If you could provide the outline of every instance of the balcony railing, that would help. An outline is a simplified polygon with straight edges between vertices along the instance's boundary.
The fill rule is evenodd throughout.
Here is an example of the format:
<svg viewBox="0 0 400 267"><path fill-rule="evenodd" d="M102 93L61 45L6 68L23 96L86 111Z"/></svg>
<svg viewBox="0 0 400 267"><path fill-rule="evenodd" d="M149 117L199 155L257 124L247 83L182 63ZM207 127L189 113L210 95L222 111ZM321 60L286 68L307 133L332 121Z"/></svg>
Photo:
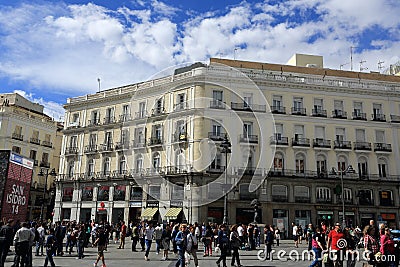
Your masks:
<svg viewBox="0 0 400 267"><path fill-rule="evenodd" d="M123 114L119 116L119 122L126 122L131 121L131 115L129 114Z"/></svg>
<svg viewBox="0 0 400 267"><path fill-rule="evenodd" d="M165 170L166 174L171 174L169 175L177 174L181 174L188 173L188 166L184 165L180 165L182 166L169 166L165 167Z"/></svg>
<svg viewBox="0 0 400 267"><path fill-rule="evenodd" d="M180 102L174 105L174 111L184 110L188 108L188 103L186 102Z"/></svg>
<svg viewBox="0 0 400 267"><path fill-rule="evenodd" d="M281 137L275 136L271 136L270 139L270 144L273 145L286 145L286 147L289 143L288 142L288 137L279 136Z"/></svg>
<svg viewBox="0 0 400 267"><path fill-rule="evenodd" d="M343 119L347 119L347 112L342 110L336 110L332 111L332 117L334 118Z"/></svg>
<svg viewBox="0 0 400 267"><path fill-rule="evenodd" d="M372 120L375 121L386 122L386 118L384 114L372 114Z"/></svg>
<svg viewBox="0 0 400 267"><path fill-rule="evenodd" d="M147 111L143 110L144 111L135 112L135 119L140 119L147 118L148 116Z"/></svg>
<svg viewBox="0 0 400 267"><path fill-rule="evenodd" d="M116 122L115 117L106 117L103 119L103 123L104 125L108 124L112 124Z"/></svg>
<svg viewBox="0 0 400 267"><path fill-rule="evenodd" d="M367 120L366 113L357 112L353 112L353 114L352 112L353 120Z"/></svg>
<svg viewBox="0 0 400 267"><path fill-rule="evenodd" d="M400 123L400 116L398 115L391 114L390 116L391 120L391 122L396 123Z"/></svg>
<svg viewBox="0 0 400 267"><path fill-rule="evenodd" d="M365 150L370 151L371 149L371 143L369 142L354 142L354 150Z"/></svg>
<svg viewBox="0 0 400 267"><path fill-rule="evenodd" d="M331 140L322 139L318 138L317 138L313 140L313 147L327 148L331 148Z"/></svg>
<svg viewBox="0 0 400 267"><path fill-rule="evenodd" d="M321 203L326 204L332 203L332 199L330 198L317 198L316 201L317 203Z"/></svg>
<svg viewBox="0 0 400 267"><path fill-rule="evenodd" d="M352 149L351 142L352 141L343 141L335 140L334 143L334 149Z"/></svg>
<svg viewBox="0 0 400 267"><path fill-rule="evenodd" d="M224 109L226 108L226 104L224 102L217 100L213 100L211 101L210 102L210 108L215 109Z"/></svg>
<svg viewBox="0 0 400 267"><path fill-rule="evenodd" d="M110 143L102 144L99 145L99 152L104 152L104 153L108 152L112 152L113 150L113 145L110 141Z"/></svg>
<svg viewBox="0 0 400 267"><path fill-rule="evenodd" d="M240 137L240 142L243 143L258 143L258 135L251 135L241 134Z"/></svg>
<svg viewBox="0 0 400 267"><path fill-rule="evenodd" d="M208 133L208 138L214 141L223 141L224 139L225 134L221 133L211 132Z"/></svg>
<svg viewBox="0 0 400 267"><path fill-rule="evenodd" d="M345 205L346 204L353 204L353 200L351 197L350 199L346 198L344 200ZM337 195L336 200L339 205L339 203L341 204L342 202L341 195Z"/></svg>
<svg viewBox="0 0 400 267"><path fill-rule="evenodd" d="M225 169L225 166L209 166L206 170L206 172L211 173L223 173Z"/></svg>
<svg viewBox="0 0 400 267"><path fill-rule="evenodd" d="M98 153L97 152L98 150L97 145L87 145L86 147L85 145L84 152L86 154Z"/></svg>
<svg viewBox="0 0 400 267"><path fill-rule="evenodd" d="M306 113L306 108L302 108L292 107L291 110L291 114L294 115L299 115L304 116L308 115Z"/></svg>
<svg viewBox="0 0 400 267"><path fill-rule="evenodd" d="M39 139L35 138L30 138L30 143L40 145L41 141Z"/></svg>
<svg viewBox="0 0 400 267"><path fill-rule="evenodd" d="M115 150L117 151L126 150L130 148L129 143L127 142L117 142L115 145Z"/></svg>
<svg viewBox="0 0 400 267"><path fill-rule="evenodd" d="M70 155L77 154L78 152L78 148L76 147L66 147L65 151L65 155Z"/></svg>
<svg viewBox="0 0 400 267"><path fill-rule="evenodd" d="M144 139L140 140L134 140L133 143L133 147L136 148L140 148L145 147L146 143L145 143Z"/></svg>
<svg viewBox="0 0 400 267"><path fill-rule="evenodd" d="M292 146L298 146L309 147L310 145L310 139L308 138L292 138Z"/></svg>
<svg viewBox="0 0 400 267"><path fill-rule="evenodd" d="M50 163L46 161L41 161L39 165L40 167L49 168L50 168Z"/></svg>
<svg viewBox="0 0 400 267"><path fill-rule="evenodd" d="M327 117L327 111L322 109L312 109L312 116L317 117Z"/></svg>
<svg viewBox="0 0 400 267"><path fill-rule="evenodd" d="M374 151L375 151L392 152L392 148L391 144L381 143L374 143Z"/></svg>
<svg viewBox="0 0 400 267"><path fill-rule="evenodd" d="M100 119L91 119L93 120L88 120L88 126L95 126L100 125Z"/></svg>
<svg viewBox="0 0 400 267"><path fill-rule="evenodd" d="M152 117L156 116L165 115L166 113L165 109L163 107L159 107L159 108L152 109L151 114Z"/></svg>
<svg viewBox="0 0 400 267"><path fill-rule="evenodd" d="M161 137L151 137L150 139L149 137L148 145L152 146L157 145L162 145L163 141Z"/></svg>
<svg viewBox="0 0 400 267"><path fill-rule="evenodd" d="M271 106L271 113L278 114L286 114L286 108L282 106Z"/></svg>
<svg viewBox="0 0 400 267"><path fill-rule="evenodd" d="M23 135L17 133L13 133L12 135L12 139L19 140L19 141L23 141Z"/></svg>
<svg viewBox="0 0 400 267"><path fill-rule="evenodd" d="M310 203L311 201L310 197L305 197L295 196L294 199L295 197L295 202L298 203Z"/></svg>
<svg viewBox="0 0 400 267"><path fill-rule="evenodd" d="M236 173L239 175L263 175L263 170L262 168L248 167L240 167L236 169Z"/></svg>
<svg viewBox="0 0 400 267"><path fill-rule="evenodd" d="M52 148L52 142L46 141L42 141L42 146L43 146L47 147Z"/></svg>
<svg viewBox="0 0 400 267"><path fill-rule="evenodd" d="M266 112L266 105L251 104L245 103L237 103L231 102L231 108L234 110L248 111L259 112Z"/></svg>

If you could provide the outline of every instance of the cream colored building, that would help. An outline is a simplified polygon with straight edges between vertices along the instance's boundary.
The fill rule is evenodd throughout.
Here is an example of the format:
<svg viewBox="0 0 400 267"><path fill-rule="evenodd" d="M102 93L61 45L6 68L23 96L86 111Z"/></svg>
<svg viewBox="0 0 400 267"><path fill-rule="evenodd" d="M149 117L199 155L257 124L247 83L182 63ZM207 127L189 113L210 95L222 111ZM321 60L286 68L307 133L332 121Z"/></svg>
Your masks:
<svg viewBox="0 0 400 267"><path fill-rule="evenodd" d="M45 195L44 213L43 218L50 218L54 204L55 187L54 183L55 177L49 175L47 181L46 190L44 192L46 176L38 176L42 168L45 174L47 169L49 174L53 168L58 172L61 149L61 144L62 136L61 132L62 126L48 116L43 113L43 106L37 103L33 103L17 93L2 93L0 97L0 149L5 150L9 150L34 160L34 164L32 182L30 193L28 219L39 219L42 207L43 199L43 195Z"/></svg>
<svg viewBox="0 0 400 267"><path fill-rule="evenodd" d="M229 222L253 222L253 209L249 204L256 197L261 204L258 214L262 223L272 223L287 231L292 221L301 224L338 221L342 218L341 177L343 173L345 213L346 224L361 225L372 219L384 221L393 226L398 226L399 191L397 186L400 180L399 150L400 102L400 80L398 76L324 69L322 56L296 55L285 65L211 58L209 65L198 64L175 70L174 74L140 83L107 90L94 94L67 99L59 179L56 197L55 219L86 220L92 219L114 221L139 219L205 221L222 221L224 206L222 192L228 190L227 211ZM227 158L219 147L226 134L232 146ZM352 174L339 170L348 170L350 164L356 172ZM257 186L254 192L249 184ZM229 189L224 184L232 185Z"/></svg>

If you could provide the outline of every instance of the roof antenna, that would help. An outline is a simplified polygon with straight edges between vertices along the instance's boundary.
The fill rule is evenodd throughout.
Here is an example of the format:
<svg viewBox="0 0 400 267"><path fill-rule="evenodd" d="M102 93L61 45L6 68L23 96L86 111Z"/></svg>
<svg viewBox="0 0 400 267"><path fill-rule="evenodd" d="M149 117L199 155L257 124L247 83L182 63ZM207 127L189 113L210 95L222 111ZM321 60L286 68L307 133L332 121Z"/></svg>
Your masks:
<svg viewBox="0 0 400 267"><path fill-rule="evenodd" d="M351 63L343 63L345 64L340 64L340 70L342 70L344 66L345 66Z"/></svg>
<svg viewBox="0 0 400 267"><path fill-rule="evenodd" d="M363 67L362 64L367 62L364 60L362 60L358 63L360 63L360 72L362 72L364 70L368 70L368 67Z"/></svg>
<svg viewBox="0 0 400 267"><path fill-rule="evenodd" d="M353 50L354 48L358 48L359 47L351 46L350 49L351 54L350 61L351 67L351 71L353 71Z"/></svg>
<svg viewBox="0 0 400 267"><path fill-rule="evenodd" d="M385 67L383 65L384 61L379 61L378 64L378 69L381 74L381 70Z"/></svg>
<svg viewBox="0 0 400 267"><path fill-rule="evenodd" d="M97 78L98 84L98 92L102 91L101 90L100 82L101 82L100 78Z"/></svg>

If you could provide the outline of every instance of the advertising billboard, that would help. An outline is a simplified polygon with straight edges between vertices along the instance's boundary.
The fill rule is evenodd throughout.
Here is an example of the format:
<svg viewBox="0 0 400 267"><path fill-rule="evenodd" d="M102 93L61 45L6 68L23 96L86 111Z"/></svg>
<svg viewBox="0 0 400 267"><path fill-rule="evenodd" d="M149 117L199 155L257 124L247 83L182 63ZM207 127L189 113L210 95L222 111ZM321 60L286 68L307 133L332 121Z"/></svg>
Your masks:
<svg viewBox="0 0 400 267"><path fill-rule="evenodd" d="M5 183L3 193L3 197L1 205L1 218L9 219L12 218L17 221L25 221L27 217L28 211L28 202L30 193L30 189L32 180L33 166L33 160L24 157L10 151L10 155L6 175Z"/></svg>

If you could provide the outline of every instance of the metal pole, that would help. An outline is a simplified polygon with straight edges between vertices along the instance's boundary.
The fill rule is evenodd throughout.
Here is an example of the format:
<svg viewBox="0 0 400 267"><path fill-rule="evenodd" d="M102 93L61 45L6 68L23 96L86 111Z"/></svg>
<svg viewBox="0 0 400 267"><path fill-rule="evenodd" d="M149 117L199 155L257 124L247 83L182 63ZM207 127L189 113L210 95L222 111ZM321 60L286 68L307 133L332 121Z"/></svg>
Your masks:
<svg viewBox="0 0 400 267"><path fill-rule="evenodd" d="M341 192L342 208L342 227L344 228L346 226L345 211L344 194L344 181L343 176L345 171L342 170L341 173L341 185L342 189Z"/></svg>
<svg viewBox="0 0 400 267"><path fill-rule="evenodd" d="M227 225L228 224L227 209L227 194L226 190L227 184L227 165L228 159L227 161L228 148L225 148L225 183L223 193L224 191L224 211L223 224Z"/></svg>
<svg viewBox="0 0 400 267"><path fill-rule="evenodd" d="M42 201L40 217L40 222L43 222L43 217L45 201L45 197L47 186L47 179L48 175L48 171L46 168L45 181L42 197Z"/></svg>

